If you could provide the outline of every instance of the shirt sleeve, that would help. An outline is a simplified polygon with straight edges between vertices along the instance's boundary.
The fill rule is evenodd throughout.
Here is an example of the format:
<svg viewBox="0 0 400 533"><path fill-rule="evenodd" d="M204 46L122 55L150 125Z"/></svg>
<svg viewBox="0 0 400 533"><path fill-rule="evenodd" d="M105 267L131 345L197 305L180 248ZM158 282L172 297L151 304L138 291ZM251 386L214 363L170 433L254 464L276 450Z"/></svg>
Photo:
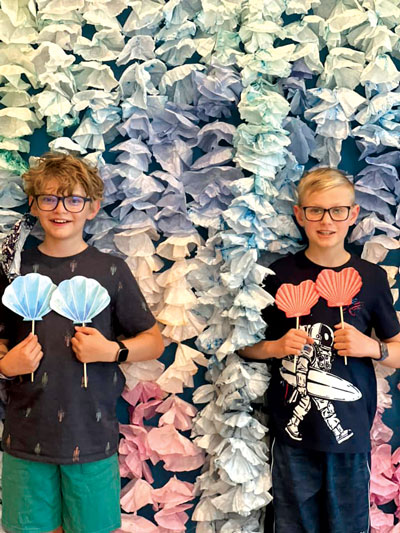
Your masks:
<svg viewBox="0 0 400 533"><path fill-rule="evenodd" d="M400 332L400 325L394 305L386 273L380 266L377 271L376 283L374 288L376 295L375 304L372 311L372 325L378 338L381 339L388 339L394 336Z"/></svg>
<svg viewBox="0 0 400 533"><path fill-rule="evenodd" d="M137 335L137 334L150 328L155 324L155 319L148 307L144 297L138 285L127 264L122 259L119 265L119 280L115 298L114 317L114 331L117 336L122 335L127 338Z"/></svg>

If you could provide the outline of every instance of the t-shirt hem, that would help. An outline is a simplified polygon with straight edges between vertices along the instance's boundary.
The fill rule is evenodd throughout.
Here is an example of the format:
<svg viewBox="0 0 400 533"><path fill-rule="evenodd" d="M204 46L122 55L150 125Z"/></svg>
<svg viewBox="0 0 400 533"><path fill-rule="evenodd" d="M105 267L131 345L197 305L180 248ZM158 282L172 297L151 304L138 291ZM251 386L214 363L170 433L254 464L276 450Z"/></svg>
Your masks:
<svg viewBox="0 0 400 533"><path fill-rule="evenodd" d="M106 453L98 453L82 456L80 456L79 461L73 460L69 457L68 458L62 457L50 457L43 455L31 454L20 451L13 450L9 450L5 449L4 452L14 457L30 461L52 464L79 464L99 461L110 457L117 453L119 447L115 446L114 448L110 449L110 451Z"/></svg>
<svg viewBox="0 0 400 533"><path fill-rule="evenodd" d="M272 430L272 434L276 440L290 446L306 450L310 450L325 453L342 453L346 454L361 453L367 453L371 451L371 444L369 436L367 440L368 444L364 446L351 446L347 445L345 448L341 448L340 444L328 446L322 444L298 441L289 438L284 434L280 431Z"/></svg>

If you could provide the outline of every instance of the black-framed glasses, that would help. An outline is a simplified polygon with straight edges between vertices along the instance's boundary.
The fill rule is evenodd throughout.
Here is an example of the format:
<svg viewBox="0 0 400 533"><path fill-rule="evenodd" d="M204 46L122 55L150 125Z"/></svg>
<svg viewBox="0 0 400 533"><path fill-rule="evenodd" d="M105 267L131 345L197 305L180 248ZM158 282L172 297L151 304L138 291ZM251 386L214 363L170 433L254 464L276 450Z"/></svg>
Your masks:
<svg viewBox="0 0 400 533"><path fill-rule="evenodd" d="M43 211L52 211L56 209L60 201L61 201L65 209L69 212L73 213L77 213L81 212L84 208L87 202L89 202L93 199L87 197L83 197L78 195L62 196L42 194L33 196L37 203L38 208Z"/></svg>
<svg viewBox="0 0 400 533"><path fill-rule="evenodd" d="M321 221L324 217L326 212L328 212L330 217L333 221L344 221L348 219L350 212L352 206L335 206L327 209L325 208L314 206L303 206L302 208L304 212L305 218L309 221Z"/></svg>

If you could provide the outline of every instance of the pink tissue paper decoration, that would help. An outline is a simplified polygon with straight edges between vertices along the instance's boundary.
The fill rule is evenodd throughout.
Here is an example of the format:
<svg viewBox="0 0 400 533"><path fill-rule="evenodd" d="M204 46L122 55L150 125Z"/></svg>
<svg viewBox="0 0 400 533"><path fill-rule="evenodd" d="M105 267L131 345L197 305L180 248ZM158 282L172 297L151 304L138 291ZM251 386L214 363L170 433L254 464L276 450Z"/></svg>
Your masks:
<svg viewBox="0 0 400 533"><path fill-rule="evenodd" d="M390 441L393 435L393 430L383 423L382 418L382 414L377 409L372 427L370 433L371 442L372 448L388 442Z"/></svg>
<svg viewBox="0 0 400 533"><path fill-rule="evenodd" d="M393 531L394 519L394 515L385 513L378 508L374 503L370 509L371 533L392 533Z"/></svg>
<svg viewBox="0 0 400 533"><path fill-rule="evenodd" d="M399 489L397 483L392 481L394 470L392 463L391 452L391 446L388 444L382 444L371 451L371 471L370 494L370 502L380 505L390 502L397 496Z"/></svg>
<svg viewBox="0 0 400 533"><path fill-rule="evenodd" d="M204 452L198 446L182 435L171 425L166 425L159 428L152 428L148 434L148 444L158 457L165 462L164 467L166 470L180 472L194 470L198 468L204 464ZM152 458L153 465L155 464Z"/></svg>
<svg viewBox="0 0 400 533"><path fill-rule="evenodd" d="M134 512L149 504L154 504L152 494L154 489L152 487L148 482L142 479L134 479L124 486L121 492L121 499L120 501L122 509L127 512Z"/></svg>
<svg viewBox="0 0 400 533"><path fill-rule="evenodd" d="M162 399L165 395L161 389L156 383L150 382L139 382L133 389L129 390L125 389L121 396L131 405L134 406L139 402L144 403L152 399Z"/></svg>
<svg viewBox="0 0 400 533"><path fill-rule="evenodd" d="M122 514L121 517L121 528L115 531L114 533L161 533L157 525L150 521L142 517L135 514L128 515Z"/></svg>
<svg viewBox="0 0 400 533"><path fill-rule="evenodd" d="M180 533L181 531L185 531L185 524L189 519L188 515L184 511L194 506L191 504L183 504L170 508L165 508L155 514L154 518L159 525L169 531L172 531L176 533Z"/></svg>
<svg viewBox="0 0 400 533"><path fill-rule="evenodd" d="M135 407L130 406L128 410L130 414L130 420L131 424L143 426L144 424L143 419L149 420L155 416L157 407L161 404L161 400L150 400L150 401L136 405Z"/></svg>
<svg viewBox="0 0 400 533"><path fill-rule="evenodd" d="M172 508L192 500L195 496L195 489L194 484L179 480L174 476L162 487L158 489L153 489L152 497L154 502L160 504L160 506L166 509L168 508Z"/></svg>
<svg viewBox="0 0 400 533"><path fill-rule="evenodd" d="M197 409L191 404L174 395L171 395L155 409L159 413L164 413L159 420L159 426L168 425L172 425L177 429L184 431L191 429L193 424L192 418L197 414Z"/></svg>
<svg viewBox="0 0 400 533"><path fill-rule="evenodd" d="M160 459L157 454L151 449L148 443L148 433L146 429L142 427L130 425L124 425L120 424L120 431L125 437L120 440L119 449L119 455L120 471L121 477L132 478L144 478L150 483L154 482L149 466L146 462L149 458L155 465Z"/></svg>

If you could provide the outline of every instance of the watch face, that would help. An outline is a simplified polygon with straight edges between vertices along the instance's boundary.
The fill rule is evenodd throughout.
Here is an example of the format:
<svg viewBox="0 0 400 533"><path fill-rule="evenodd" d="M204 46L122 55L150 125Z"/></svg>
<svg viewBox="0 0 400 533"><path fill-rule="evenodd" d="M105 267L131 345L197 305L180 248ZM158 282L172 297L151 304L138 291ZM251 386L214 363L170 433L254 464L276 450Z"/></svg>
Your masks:
<svg viewBox="0 0 400 533"><path fill-rule="evenodd" d="M121 348L118 353L117 362L120 363L125 362L127 359L129 351L128 348Z"/></svg>

